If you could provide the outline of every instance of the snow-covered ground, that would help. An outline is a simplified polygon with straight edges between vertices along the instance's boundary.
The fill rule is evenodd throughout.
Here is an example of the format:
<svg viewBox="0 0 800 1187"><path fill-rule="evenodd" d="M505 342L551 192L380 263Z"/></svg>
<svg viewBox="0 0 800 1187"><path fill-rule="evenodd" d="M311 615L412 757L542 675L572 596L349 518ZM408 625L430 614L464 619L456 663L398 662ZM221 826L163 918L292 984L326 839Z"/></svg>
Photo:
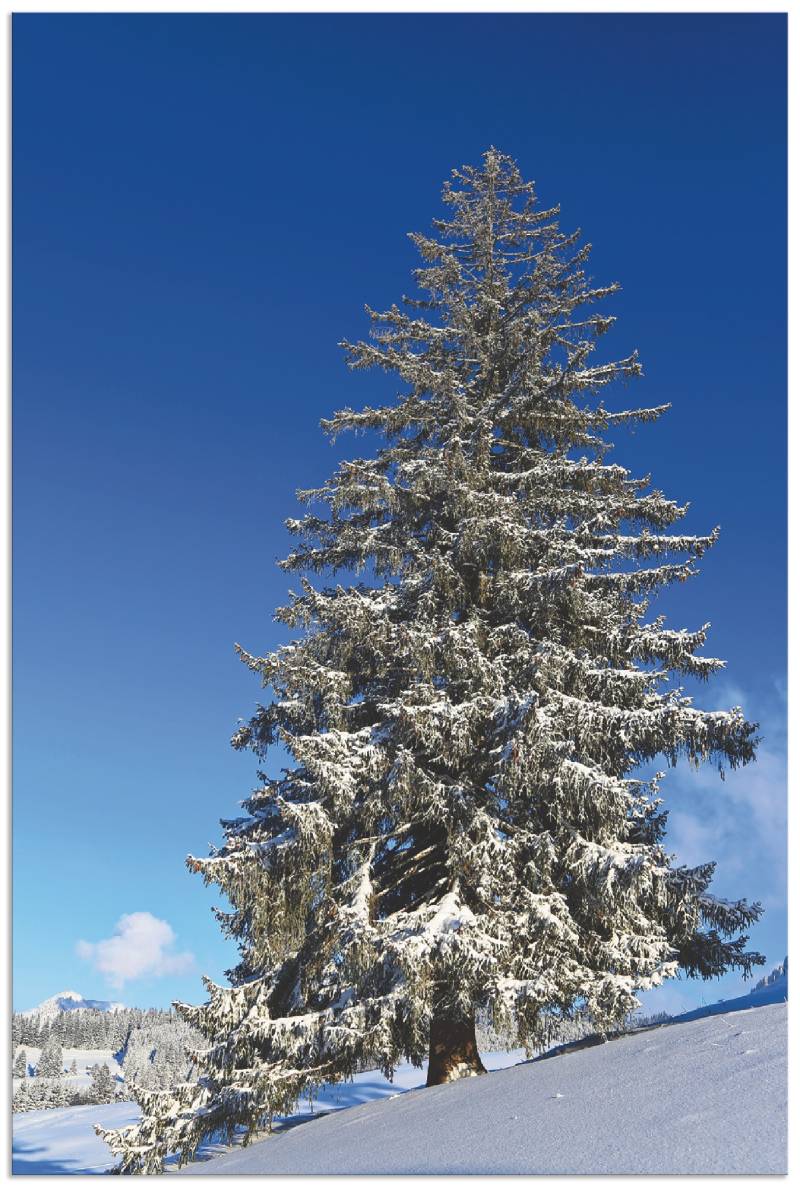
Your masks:
<svg viewBox="0 0 800 1187"><path fill-rule="evenodd" d="M139 1109L132 1101L106 1105L34 1111L13 1116L13 1174L101 1173L111 1168L113 1160L106 1144L94 1134L93 1126L97 1124L109 1128L133 1123L139 1116ZM313 1116L387 1098L424 1085L427 1073L427 1063L420 1070L404 1062L397 1068L392 1083L377 1071L360 1073L352 1082L326 1086L312 1102L300 1101L296 1113L285 1123L290 1126ZM484 1065L491 1069L511 1066L525 1057L522 1050L482 1054ZM220 1153L229 1148L211 1146L208 1150Z"/></svg>
<svg viewBox="0 0 800 1187"><path fill-rule="evenodd" d="M94 1132L93 1125L98 1124L117 1127L129 1124L138 1119L139 1109L133 1102L121 1102L106 1105L84 1106L34 1111L13 1115L13 1137L12 1174L17 1175L83 1174L102 1173L111 1168L113 1162L107 1146Z"/></svg>
<svg viewBox="0 0 800 1187"><path fill-rule="evenodd" d="M786 1004L754 1005L754 994L727 1004L732 1013L706 1015L629 1035L603 1045L575 1050L516 1066L524 1057L521 1051L483 1055L484 1064L495 1074L419 1092L427 1071L401 1064L392 1083L374 1071L322 1090L311 1109L306 1101L275 1135L244 1149L211 1149L209 1160L192 1164L183 1173L228 1174L373 1173L783 1173L786 1161ZM135 1104L117 1104L32 1112L14 1116L14 1174L101 1173L113 1164L106 1145L93 1133L94 1124L117 1128L139 1116Z"/></svg>
<svg viewBox="0 0 800 1187"><path fill-rule="evenodd" d="M500 1174L777 1174L786 1173L786 1005L780 1003L636 1032L604 1044L552 1055L488 1075L370 1103L304 1123L240 1149L189 1165L183 1173L297 1175Z"/></svg>

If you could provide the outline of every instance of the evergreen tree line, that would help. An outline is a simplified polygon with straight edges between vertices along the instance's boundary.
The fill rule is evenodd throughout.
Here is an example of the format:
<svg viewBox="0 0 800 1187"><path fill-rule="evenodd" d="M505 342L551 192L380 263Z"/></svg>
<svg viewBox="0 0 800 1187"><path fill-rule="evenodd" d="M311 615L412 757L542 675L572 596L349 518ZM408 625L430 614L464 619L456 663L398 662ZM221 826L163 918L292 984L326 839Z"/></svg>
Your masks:
<svg viewBox="0 0 800 1187"><path fill-rule="evenodd" d="M88 1086L77 1086L60 1071L45 1075L40 1073L34 1079L26 1078L22 1079L12 1098L12 1109L14 1113L71 1106L109 1103L117 1098L126 1098L123 1086L118 1083L107 1064L100 1062L89 1069L91 1081Z"/></svg>
<svg viewBox="0 0 800 1187"><path fill-rule="evenodd" d="M20 1045L43 1048L53 1039L65 1047L92 1050L120 1050L125 1046L132 1031L150 1021L165 1021L175 1017L171 1010L129 1008L112 1012L93 1009L81 1009L61 1012L52 1018L16 1013L12 1014L12 1043L14 1048Z"/></svg>
<svg viewBox="0 0 800 1187"><path fill-rule="evenodd" d="M63 1047L57 1034L50 1032L35 1066L25 1047L18 1047L13 1059L12 1074L19 1081L13 1099L14 1112L88 1104L104 1104L118 1098L129 1099L134 1086L152 1090L163 1090L192 1078L192 1069L187 1049L203 1044L199 1034L169 1010L125 1011L139 1015L139 1023L128 1027L124 1043L118 1048L108 1045L104 1048L119 1051L124 1083L118 1083L106 1063L99 1063L89 1068L91 1085L75 1084L74 1079L80 1075L75 1058L67 1068Z"/></svg>

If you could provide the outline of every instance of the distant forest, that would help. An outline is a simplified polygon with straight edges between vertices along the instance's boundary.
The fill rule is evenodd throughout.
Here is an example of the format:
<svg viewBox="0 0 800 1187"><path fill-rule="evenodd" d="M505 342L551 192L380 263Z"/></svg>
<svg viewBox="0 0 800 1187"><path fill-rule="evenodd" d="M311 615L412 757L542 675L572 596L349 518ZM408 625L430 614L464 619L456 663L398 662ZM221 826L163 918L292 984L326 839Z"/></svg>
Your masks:
<svg viewBox="0 0 800 1187"><path fill-rule="evenodd" d="M12 1046L44 1047L53 1042L63 1047L72 1048L120 1051L125 1047L133 1030L171 1022L176 1019L172 1010L130 1008L114 1011L81 1008L61 1012L51 1019L34 1013L28 1016L18 1012L12 1015Z"/></svg>

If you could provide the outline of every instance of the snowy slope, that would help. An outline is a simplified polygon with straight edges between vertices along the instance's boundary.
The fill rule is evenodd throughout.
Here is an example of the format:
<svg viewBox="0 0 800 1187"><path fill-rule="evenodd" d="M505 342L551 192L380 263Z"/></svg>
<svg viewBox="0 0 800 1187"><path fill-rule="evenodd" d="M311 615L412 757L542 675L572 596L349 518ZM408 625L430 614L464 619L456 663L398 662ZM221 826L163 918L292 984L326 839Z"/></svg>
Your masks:
<svg viewBox="0 0 800 1187"><path fill-rule="evenodd" d="M130 1101L106 1105L73 1107L18 1114L13 1117L13 1140L12 1171L14 1175L33 1175L103 1173L111 1167L113 1161L106 1145L94 1132L93 1125L122 1126L134 1122L139 1116L138 1107Z"/></svg>
<svg viewBox="0 0 800 1187"><path fill-rule="evenodd" d="M53 1020L59 1013L78 1009L93 1009L108 1012L115 1012L127 1008L123 1003L98 1000L85 998L75 991L65 990L47 999L35 1007L21 1013L22 1017L37 1017L42 1019Z"/></svg>
<svg viewBox="0 0 800 1187"><path fill-rule="evenodd" d="M183 1174L772 1174L786 1173L786 1004L752 1008L745 1013L721 1014L629 1034L609 1043L544 1058L483 1077L404 1094L298 1124L251 1146L189 1165Z"/></svg>
<svg viewBox="0 0 800 1187"><path fill-rule="evenodd" d="M99 1106L88 1106L17 1114L13 1118L13 1170L16 1174L100 1173L113 1167L113 1160L107 1146L93 1133L94 1124L109 1128L125 1125L137 1120L140 1112L134 1102L125 1102ZM301 1102L295 1115L288 1122L288 1126L325 1112L345 1109L367 1102L381 1100L423 1085L428 1068L417 1069L408 1064L400 1064L391 1083L377 1071L358 1074L351 1083L328 1086L322 1090L311 1107L307 1101ZM507 1067L524 1058L524 1052L518 1051L491 1053L481 1056L488 1069ZM208 1147L221 1153L224 1147Z"/></svg>
<svg viewBox="0 0 800 1187"><path fill-rule="evenodd" d="M785 1165L786 1097L785 1004L666 1025L605 1044L543 1059L478 1079L419 1092L409 1091L424 1084L426 1070L400 1065L391 1084L377 1072L362 1073L351 1083L326 1087L314 1103L315 1120L305 1102L279 1133L244 1150L220 1151L209 1162L194 1163L185 1173L323 1173L344 1173L361 1164L372 1174L389 1163L404 1169L415 1157L423 1170L443 1172L470 1159L468 1170L516 1165L525 1173L567 1172L622 1173L627 1168L671 1172L781 1173ZM112 1167L110 1152L93 1131L94 1123L113 1128L134 1121L139 1113L133 1102L17 1114L14 1118L14 1174L96 1173ZM488 1069L506 1069L524 1057L520 1051L481 1055Z"/></svg>

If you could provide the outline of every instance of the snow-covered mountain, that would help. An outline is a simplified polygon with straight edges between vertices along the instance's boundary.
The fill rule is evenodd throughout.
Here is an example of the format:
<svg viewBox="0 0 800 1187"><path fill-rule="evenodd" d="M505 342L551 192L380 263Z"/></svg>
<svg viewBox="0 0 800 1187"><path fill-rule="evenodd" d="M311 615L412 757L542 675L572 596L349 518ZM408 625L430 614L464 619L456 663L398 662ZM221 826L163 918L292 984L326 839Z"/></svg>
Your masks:
<svg viewBox="0 0 800 1187"><path fill-rule="evenodd" d="M22 1017L37 1017L43 1019L52 1019L62 1012L80 1009L92 1009L107 1012L114 1012L128 1008L122 1003L91 999L87 999L75 991L65 990L47 999L32 1009L22 1012Z"/></svg>
<svg viewBox="0 0 800 1187"><path fill-rule="evenodd" d="M768 974L759 980L751 990L751 993L758 993L763 990L768 989L779 990L783 989L787 991L784 996L788 998L788 955L782 963L778 965Z"/></svg>

